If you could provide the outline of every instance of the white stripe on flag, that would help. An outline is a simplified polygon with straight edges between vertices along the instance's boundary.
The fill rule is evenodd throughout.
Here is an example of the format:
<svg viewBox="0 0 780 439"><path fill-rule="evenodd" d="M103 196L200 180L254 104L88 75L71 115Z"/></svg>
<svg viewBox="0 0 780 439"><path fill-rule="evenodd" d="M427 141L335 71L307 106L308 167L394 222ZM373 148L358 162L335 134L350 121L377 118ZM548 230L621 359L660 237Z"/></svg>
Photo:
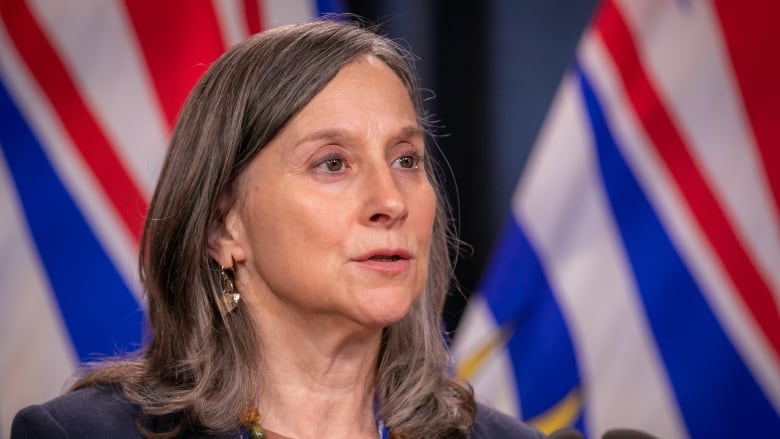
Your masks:
<svg viewBox="0 0 780 439"><path fill-rule="evenodd" d="M30 4L31 10L42 26L42 30L65 64L82 99L93 115L127 170L148 201L151 195L168 141L168 129L142 54L129 18L118 2L96 2L92 0L76 0L65 2L52 2L44 0L35 0Z"/></svg>
<svg viewBox="0 0 780 439"><path fill-rule="evenodd" d="M213 0L214 7L222 35L224 45L227 49L247 38L249 34L246 18L243 8L241 7L242 3L234 0Z"/></svg>
<svg viewBox="0 0 780 439"><path fill-rule="evenodd" d="M624 110L631 107L627 97L615 88L620 82L612 61L599 39L587 38L579 52L579 59L603 102L614 135L621 147L626 159L648 197L675 246L701 288L704 295L733 344L768 395L774 406L780 410L780 366L775 361L772 349L741 300L737 300L738 294L717 259L702 232L691 215L686 203L657 155L649 145L649 141L634 112Z"/></svg>
<svg viewBox="0 0 780 439"><path fill-rule="evenodd" d="M137 247L111 203L100 189L100 185L93 177L92 172L79 154L48 100L20 58L4 26L0 23L0 57L3 61L0 65L0 74L10 94L18 106L21 113L38 139L53 167L76 204L95 233L126 283L140 301L140 282L137 270Z"/></svg>
<svg viewBox="0 0 780 439"><path fill-rule="evenodd" d="M479 390L475 393L477 400L508 414L521 418L522 412L518 399L512 364L507 350L500 347L491 353L489 358L469 380L473 387ZM469 306L463 315L456 334L457 343L453 344L453 357L462 360L472 357L479 350L484 346L486 341L494 337L499 333L499 329L492 314L483 297L475 293L469 302Z"/></svg>
<svg viewBox="0 0 780 439"><path fill-rule="evenodd" d="M275 0L261 0L261 7L263 22L263 29L267 29L278 26L293 23L298 23L302 21L316 16L317 12L317 6L315 1L307 0L288 0L283 2Z"/></svg>
<svg viewBox="0 0 780 439"><path fill-rule="evenodd" d="M3 291L0 309L0 333L2 337L0 356L0 437L10 437L11 421L16 412L25 406L43 401L59 395L67 379L75 372L77 359L46 277L29 234L5 159L0 148L0 206L2 206L0 234L0 248L14 250L2 252L0 256L0 277Z"/></svg>
<svg viewBox="0 0 780 439"><path fill-rule="evenodd" d="M598 438L606 430L617 427L614 420L620 420L621 426L641 429L661 437L685 438L686 433L647 322L604 191L593 149L591 132L576 78L568 76L560 89L513 200L513 211L537 252L571 330L582 381L588 387L584 390L588 435ZM614 322L621 322L618 332Z"/></svg>
<svg viewBox="0 0 780 439"><path fill-rule="evenodd" d="M780 271L776 268L780 257L780 219L773 208L774 201L768 187L760 157L741 100L717 16L710 2L689 2L683 6L660 8L652 2L616 2L636 36L637 48L650 77L673 118L691 147L691 151L731 222L760 272L768 281L780 305ZM652 25L651 31L644 29Z"/></svg>

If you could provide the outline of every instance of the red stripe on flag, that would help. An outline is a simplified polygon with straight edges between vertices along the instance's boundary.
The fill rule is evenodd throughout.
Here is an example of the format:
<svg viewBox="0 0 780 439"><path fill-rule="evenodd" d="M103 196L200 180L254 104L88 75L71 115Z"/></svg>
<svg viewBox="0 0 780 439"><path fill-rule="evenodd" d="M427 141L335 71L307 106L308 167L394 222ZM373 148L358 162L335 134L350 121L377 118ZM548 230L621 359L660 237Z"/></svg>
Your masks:
<svg viewBox="0 0 780 439"><path fill-rule="evenodd" d="M68 71L43 32L28 6L23 2L0 2L0 16L4 22L10 37L33 76L46 95L72 141L97 180L123 222L130 235L139 243L142 225L147 206L147 202L117 156L107 137L103 132L87 106L83 101Z"/></svg>
<svg viewBox="0 0 780 439"><path fill-rule="evenodd" d="M778 214L780 214L780 109L780 87L777 82L780 78L780 27L777 22L780 17L780 3L776 0L761 0L751 2L749 6L738 2L718 0L715 3L732 66L744 101L746 112L762 157L766 175L773 195Z"/></svg>
<svg viewBox="0 0 780 439"><path fill-rule="evenodd" d="M141 0L126 0L125 4L147 64L159 100L170 127L174 125L177 115L189 92L211 63L225 50L212 2L205 1L171 0L152 2Z"/></svg>
<svg viewBox="0 0 780 439"><path fill-rule="evenodd" d="M243 0L244 10L244 14L246 18L248 33L251 35L258 33L262 30L262 18L260 8L258 4L259 0Z"/></svg>
<svg viewBox="0 0 780 439"><path fill-rule="evenodd" d="M766 336L774 350L776 356L780 358L780 313L768 285L754 266L698 168L674 122L671 118L642 65L633 37L623 18L613 2L607 0L602 8L596 27L618 70L626 93L655 148L673 177L693 214L743 301Z"/></svg>

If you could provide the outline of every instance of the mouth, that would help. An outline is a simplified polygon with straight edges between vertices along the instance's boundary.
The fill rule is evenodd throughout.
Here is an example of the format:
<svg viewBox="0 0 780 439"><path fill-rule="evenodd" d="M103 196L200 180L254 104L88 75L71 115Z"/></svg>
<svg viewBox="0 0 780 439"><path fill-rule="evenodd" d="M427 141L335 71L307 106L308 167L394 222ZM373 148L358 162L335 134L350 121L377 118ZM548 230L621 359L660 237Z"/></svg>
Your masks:
<svg viewBox="0 0 780 439"><path fill-rule="evenodd" d="M383 276L396 276L409 271L411 264L412 254L406 250L394 249L376 249L366 253L354 260L363 268L379 274Z"/></svg>
<svg viewBox="0 0 780 439"><path fill-rule="evenodd" d="M380 262L395 262L402 259L400 256L396 255L387 255L389 256L381 255L375 255L377 256L373 256L368 259L369 260Z"/></svg>
<svg viewBox="0 0 780 439"><path fill-rule="evenodd" d="M392 263L412 259L411 253L402 249L377 249L368 252L356 258L356 261L361 262L370 261L384 263Z"/></svg>

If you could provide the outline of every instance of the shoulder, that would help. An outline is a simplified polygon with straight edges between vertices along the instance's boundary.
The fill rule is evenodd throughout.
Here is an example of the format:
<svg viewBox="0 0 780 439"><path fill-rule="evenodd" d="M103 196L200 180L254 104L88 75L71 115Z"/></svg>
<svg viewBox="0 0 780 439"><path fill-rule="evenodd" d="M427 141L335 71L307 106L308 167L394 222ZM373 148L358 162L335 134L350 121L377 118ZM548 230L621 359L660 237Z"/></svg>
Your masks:
<svg viewBox="0 0 780 439"><path fill-rule="evenodd" d="M83 389L61 396L43 404L30 406L20 411L14 419L12 426L11 439L19 439L43 437L58 438L91 438L106 437L136 439L141 437L134 425L141 411L126 399L116 387L96 387Z"/></svg>
<svg viewBox="0 0 780 439"><path fill-rule="evenodd" d="M120 439L142 439L138 426L140 425L151 432L158 433L170 431L179 414L174 414L155 417L145 416L139 406L129 401L118 387L109 385L82 389L64 395L40 405L35 405L24 408L14 418L11 429L11 439L31 439L35 438L60 439L70 438L89 439L105 438ZM228 436L222 436L190 432L183 435L189 438L210 439L224 439Z"/></svg>
<svg viewBox="0 0 780 439"><path fill-rule="evenodd" d="M532 439L545 437L542 433L523 423L515 418L491 408L482 404L478 404L475 421L472 427L471 435L471 439Z"/></svg>

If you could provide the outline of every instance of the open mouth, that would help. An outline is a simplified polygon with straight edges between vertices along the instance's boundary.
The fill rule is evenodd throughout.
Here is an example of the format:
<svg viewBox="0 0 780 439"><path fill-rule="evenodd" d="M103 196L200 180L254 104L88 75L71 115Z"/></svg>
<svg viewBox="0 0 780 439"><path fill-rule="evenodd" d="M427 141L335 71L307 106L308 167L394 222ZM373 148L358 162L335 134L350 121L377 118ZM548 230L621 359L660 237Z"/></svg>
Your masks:
<svg viewBox="0 0 780 439"><path fill-rule="evenodd" d="M397 255L377 255L369 258L370 260L380 262L395 262L401 259L401 257Z"/></svg>

